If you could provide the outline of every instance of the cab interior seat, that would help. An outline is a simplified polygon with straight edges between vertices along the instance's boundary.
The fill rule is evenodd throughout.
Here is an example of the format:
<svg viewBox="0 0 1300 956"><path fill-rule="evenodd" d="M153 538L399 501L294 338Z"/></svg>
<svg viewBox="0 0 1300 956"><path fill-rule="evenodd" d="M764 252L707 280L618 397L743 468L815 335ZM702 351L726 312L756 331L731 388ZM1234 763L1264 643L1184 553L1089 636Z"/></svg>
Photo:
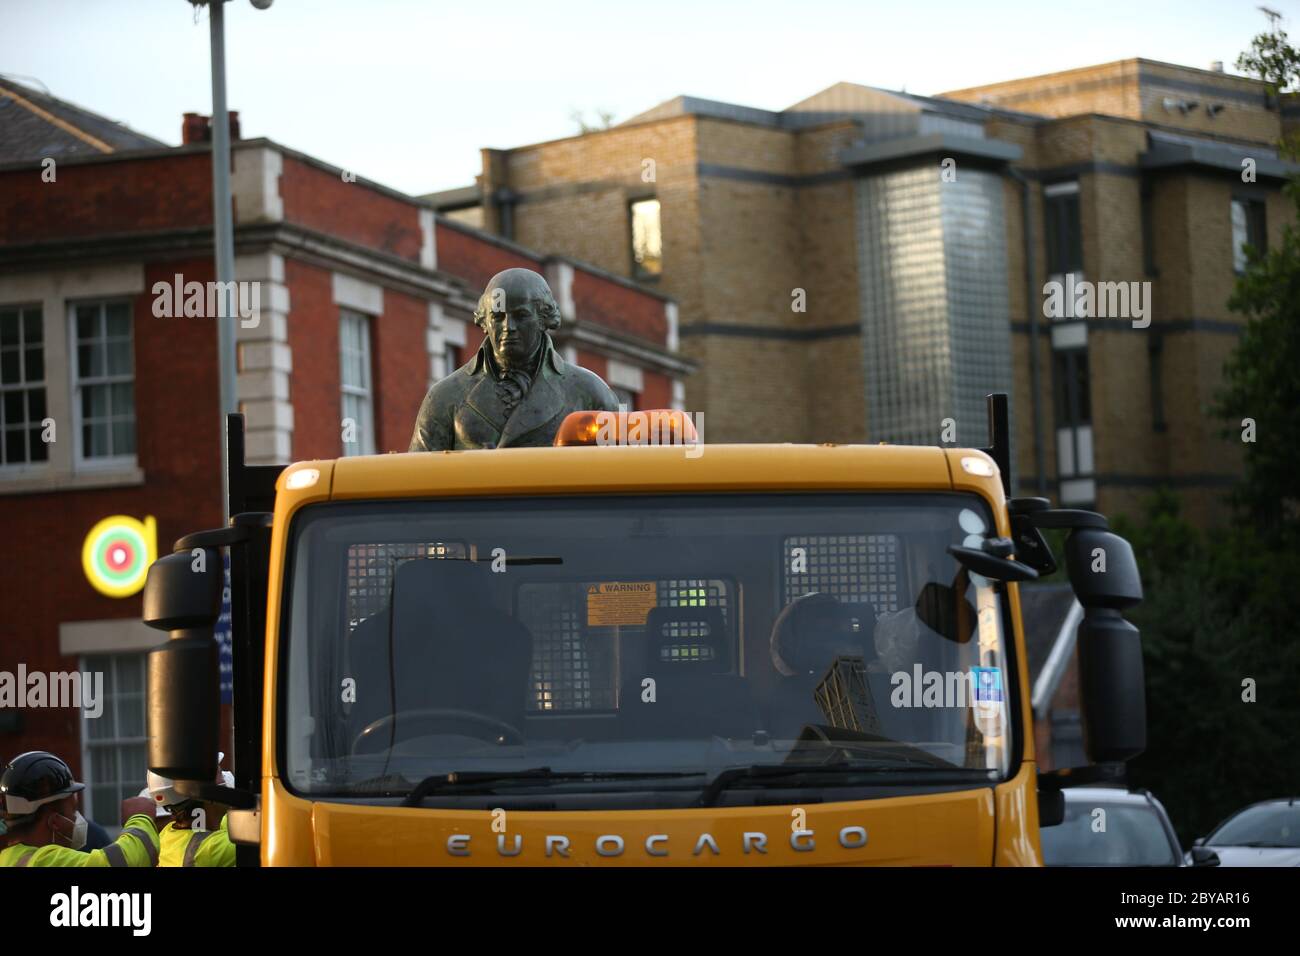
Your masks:
<svg viewBox="0 0 1300 956"><path fill-rule="evenodd" d="M655 607L648 613L642 645L641 667L629 670L620 692L620 723L625 736L636 738L695 738L713 736L735 739L751 739L760 726L748 680L735 672L733 645L720 607ZM645 701L644 678L654 679L654 701Z"/></svg>
<svg viewBox="0 0 1300 956"><path fill-rule="evenodd" d="M391 607L361 623L352 634L349 651L352 675L356 680L357 700L348 724L351 733L359 733L369 722L392 713L428 709L462 710L497 720L523 732L534 641L528 628L492 604L486 567L465 559L411 559L399 565L395 574Z"/></svg>

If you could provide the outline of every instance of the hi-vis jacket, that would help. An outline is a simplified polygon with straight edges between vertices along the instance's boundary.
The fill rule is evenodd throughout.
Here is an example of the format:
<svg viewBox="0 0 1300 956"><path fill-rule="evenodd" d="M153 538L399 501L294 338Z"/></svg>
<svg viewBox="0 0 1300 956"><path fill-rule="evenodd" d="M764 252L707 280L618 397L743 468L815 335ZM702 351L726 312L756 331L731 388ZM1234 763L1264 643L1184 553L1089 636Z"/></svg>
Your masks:
<svg viewBox="0 0 1300 956"><path fill-rule="evenodd" d="M22 844L13 845L0 852L0 867L151 867L157 865L159 857L159 838L152 821L148 815L138 814L129 818L120 836L114 843L102 849L86 852L58 845L46 845L39 848Z"/></svg>
<svg viewBox="0 0 1300 956"><path fill-rule="evenodd" d="M160 839L161 848L158 865L162 867L233 867L235 863L235 847L228 836L227 821L224 816L217 830L193 830L176 828L174 823L167 824L162 831Z"/></svg>

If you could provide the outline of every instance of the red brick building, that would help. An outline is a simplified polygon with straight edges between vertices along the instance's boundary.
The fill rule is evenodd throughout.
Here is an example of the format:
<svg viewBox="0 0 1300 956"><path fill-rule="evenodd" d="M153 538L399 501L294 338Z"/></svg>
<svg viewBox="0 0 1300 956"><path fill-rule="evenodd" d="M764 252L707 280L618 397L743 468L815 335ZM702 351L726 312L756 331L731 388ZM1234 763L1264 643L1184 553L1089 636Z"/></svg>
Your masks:
<svg viewBox="0 0 1300 956"><path fill-rule="evenodd" d="M34 90L0 80L0 524L6 536L0 624L0 759L34 748L60 753L88 785L85 813L113 825L120 797L138 791L144 780L144 656L162 636L140 624L140 596L111 597L93 587L82 558L88 531L105 518L153 519L160 554L185 532L221 523L217 322L210 312L189 316L160 289L214 281L210 150L202 117L186 117L184 145L172 148ZM237 281L255 293L255 317L237 322L238 400L247 420L249 458L264 463L406 449L419 403L431 383L471 357L482 339L471 315L486 279L502 269L518 265L544 273L559 303L564 323L554 338L566 357L596 371L636 408L678 404L691 365L677 355L676 306L669 298L568 258L541 254L437 216L429 205L264 139L236 141L231 149ZM13 696L21 673L103 673L98 717L78 706L26 706ZM144 557L129 542L91 550L102 582Z"/></svg>

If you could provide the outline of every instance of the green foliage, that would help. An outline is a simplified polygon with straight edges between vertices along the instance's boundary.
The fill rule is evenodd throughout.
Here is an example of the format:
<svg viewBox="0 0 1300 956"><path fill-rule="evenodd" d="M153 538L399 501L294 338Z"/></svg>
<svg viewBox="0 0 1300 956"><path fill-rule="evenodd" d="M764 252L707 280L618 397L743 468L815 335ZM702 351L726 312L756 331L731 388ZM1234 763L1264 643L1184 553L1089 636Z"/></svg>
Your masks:
<svg viewBox="0 0 1300 956"><path fill-rule="evenodd" d="M588 122L585 110L575 109L570 112L570 120L577 126L579 134L585 134L610 129L614 124L615 114L607 109L597 108L595 111L596 117L594 122Z"/></svg>
<svg viewBox="0 0 1300 956"><path fill-rule="evenodd" d="M1300 642L1295 631L1300 612L1300 560L1294 548L1268 546L1245 524L1203 535L1182 518L1176 496L1166 491L1154 496L1141 522L1116 521L1116 529L1133 543L1142 572L1146 601L1127 616L1142 630L1147 690L1148 750L1130 765L1130 781L1150 788L1166 806L1185 846L1234 810L1257 800L1300 793L1300 747L1295 743L1300 722ZM1245 680L1254 680L1255 703L1244 702Z"/></svg>
<svg viewBox="0 0 1300 956"><path fill-rule="evenodd" d="M1263 256L1254 255L1247 273L1241 277L1228 304L1230 308L1246 316L1247 323L1235 350L1223 367L1223 384L1213 411L1226 421L1225 438L1242 442L1243 420L1254 420L1255 441L1244 443L1246 479L1235 496L1254 526L1270 536L1293 536L1298 528L1300 481L1300 231L1292 224L1285 225L1280 245ZM1292 183L1286 190L1300 211L1300 190Z"/></svg>
<svg viewBox="0 0 1300 956"><path fill-rule="evenodd" d="M1185 846L1235 810L1261 799L1300 794L1300 529L1300 233L1294 225L1285 226L1281 243L1263 255L1253 252L1228 304L1247 319L1239 344L1224 366L1223 383L1212 412L1224 422L1224 438L1242 443L1245 418L1253 420L1255 441L1244 443L1245 477L1232 494L1236 518L1227 527L1202 533L1182 517L1176 495L1165 490L1152 497L1140 521L1115 520L1114 529L1133 543L1143 578L1145 601L1126 616L1142 631L1148 712L1148 750L1129 766L1130 782L1150 788L1164 803ZM1269 32L1258 35L1236 66L1268 82L1275 95L1300 80L1300 56L1272 15ZM1300 211L1300 188L1292 183L1286 193ZM1254 702L1245 701L1247 682L1253 682Z"/></svg>
<svg viewBox="0 0 1300 956"><path fill-rule="evenodd" d="M1284 91L1294 82L1300 78L1300 52L1290 45L1286 34L1274 20L1269 31L1253 37L1250 49L1239 56L1235 64L1237 69L1266 81L1274 95Z"/></svg>

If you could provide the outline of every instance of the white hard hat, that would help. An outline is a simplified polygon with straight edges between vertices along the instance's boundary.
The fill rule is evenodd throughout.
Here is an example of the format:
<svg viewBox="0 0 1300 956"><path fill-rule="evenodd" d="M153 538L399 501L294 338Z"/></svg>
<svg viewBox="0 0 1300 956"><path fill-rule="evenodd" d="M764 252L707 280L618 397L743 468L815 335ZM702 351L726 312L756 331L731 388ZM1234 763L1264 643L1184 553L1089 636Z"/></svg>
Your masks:
<svg viewBox="0 0 1300 956"><path fill-rule="evenodd" d="M149 771L147 775L147 787L141 794L151 797L156 803L156 815L161 816L168 815L167 807L184 802L187 798L182 797L174 790L174 780Z"/></svg>
<svg viewBox="0 0 1300 956"><path fill-rule="evenodd" d="M167 816L170 812L167 808L173 805L183 803L190 799L178 793L175 789L173 780L148 770L146 788L142 790L140 796L151 798L156 802L156 816ZM235 784L233 774L229 771L221 770L222 785L232 789ZM224 753L219 752L217 759L218 766L224 757Z"/></svg>
<svg viewBox="0 0 1300 956"><path fill-rule="evenodd" d="M163 817L171 815L170 814L163 802L163 797L157 796L148 786L140 792L139 796L155 801L156 805L155 814L158 817ZM159 781L171 782L166 779L150 773L149 776L151 786L155 779Z"/></svg>

